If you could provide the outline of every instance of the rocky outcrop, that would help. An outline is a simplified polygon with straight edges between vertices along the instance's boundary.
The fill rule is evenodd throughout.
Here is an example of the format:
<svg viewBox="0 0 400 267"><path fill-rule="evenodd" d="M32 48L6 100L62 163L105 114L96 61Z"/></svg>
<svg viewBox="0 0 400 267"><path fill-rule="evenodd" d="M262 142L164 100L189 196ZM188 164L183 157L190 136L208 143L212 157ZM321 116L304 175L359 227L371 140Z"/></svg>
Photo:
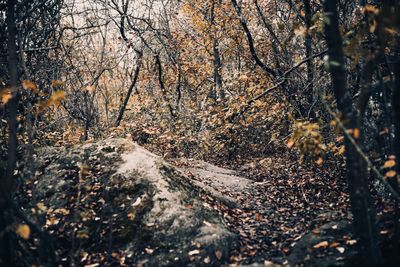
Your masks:
<svg viewBox="0 0 400 267"><path fill-rule="evenodd" d="M59 232L61 226L65 241L77 243L86 254L85 263L92 263L96 260L89 261L86 251L109 254L117 250L123 257L124 264L144 266L191 266L212 265L219 266L228 260L230 251L236 246L237 236L228 229L219 215L199 198L199 193L203 190L200 183L195 183L181 171L138 145L124 139L109 139L99 142L65 148L42 148L37 151L34 164L37 170L32 186L32 198L45 210L47 222L45 226L49 231ZM93 248L94 244L100 247L99 241L106 243L107 251L100 251Z"/></svg>

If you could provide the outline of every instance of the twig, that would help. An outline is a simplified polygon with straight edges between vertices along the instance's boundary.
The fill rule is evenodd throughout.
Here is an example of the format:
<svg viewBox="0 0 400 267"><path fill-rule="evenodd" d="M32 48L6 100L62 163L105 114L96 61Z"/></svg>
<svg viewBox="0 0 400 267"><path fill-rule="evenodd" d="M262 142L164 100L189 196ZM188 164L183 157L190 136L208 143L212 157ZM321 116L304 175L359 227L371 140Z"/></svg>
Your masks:
<svg viewBox="0 0 400 267"><path fill-rule="evenodd" d="M388 189L391 193L393 197L399 201L400 201L400 197L399 195L386 180L385 178L380 172L373 164L367 156L362 150L353 137L348 131L336 114L323 99L324 98L321 98L324 106L330 115L333 117L337 124L341 129L352 145L353 145L357 152L366 163L368 167L369 168L373 171L376 176Z"/></svg>
<svg viewBox="0 0 400 267"><path fill-rule="evenodd" d="M283 74L278 81L274 86L268 88L258 95L246 102L245 108L242 110L232 115L231 114L230 120L232 120L238 116L241 115L249 109L251 104L252 104L257 100L263 97L272 91L276 89L282 85L287 82L286 76L310 60L321 56L326 54L329 50L324 50L305 59L299 62ZM229 110L229 108L226 108L222 110L225 112Z"/></svg>

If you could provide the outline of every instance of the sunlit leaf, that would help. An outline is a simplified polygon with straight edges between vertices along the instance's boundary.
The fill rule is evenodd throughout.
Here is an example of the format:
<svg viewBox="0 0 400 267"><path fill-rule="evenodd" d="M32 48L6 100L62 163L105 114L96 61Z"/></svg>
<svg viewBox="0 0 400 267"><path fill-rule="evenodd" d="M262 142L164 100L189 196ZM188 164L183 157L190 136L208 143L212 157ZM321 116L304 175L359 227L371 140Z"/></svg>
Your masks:
<svg viewBox="0 0 400 267"><path fill-rule="evenodd" d="M47 100L39 102L38 106L39 108L39 112L43 110L48 107L53 105L58 106L62 103L60 102L65 99L66 94L65 92L60 90L53 93L51 97Z"/></svg>
<svg viewBox="0 0 400 267"><path fill-rule="evenodd" d="M0 89L0 100L3 104L7 104L11 99L12 97L12 93L11 89L7 88L2 88L4 89Z"/></svg>
<svg viewBox="0 0 400 267"><path fill-rule="evenodd" d="M379 9L376 7L370 4L368 4L364 6L364 12L375 14L378 14L379 13Z"/></svg>
<svg viewBox="0 0 400 267"><path fill-rule="evenodd" d="M29 80L24 80L23 79L22 84L23 89L27 90L31 90L33 91L37 89L37 85L33 82Z"/></svg>
<svg viewBox="0 0 400 267"><path fill-rule="evenodd" d="M324 161L322 157L318 158L318 159L315 163L318 165L322 165Z"/></svg>
<svg viewBox="0 0 400 267"><path fill-rule="evenodd" d="M345 152L345 146L341 146L338 151L337 154L339 155L343 155Z"/></svg>
<svg viewBox="0 0 400 267"><path fill-rule="evenodd" d="M386 175L384 175L388 178L394 178L397 174L397 172L393 170L386 172Z"/></svg>
<svg viewBox="0 0 400 267"><path fill-rule="evenodd" d="M287 141L287 146L289 149L292 148L295 143L296 142L292 139L289 139L288 143Z"/></svg>
<svg viewBox="0 0 400 267"><path fill-rule="evenodd" d="M29 239L31 232L30 227L28 225L24 224L21 224L17 227L16 232L21 238L25 239Z"/></svg>
<svg viewBox="0 0 400 267"><path fill-rule="evenodd" d="M385 162L383 167L386 168L391 168L395 166L396 165L396 161L394 160L389 160Z"/></svg>
<svg viewBox="0 0 400 267"><path fill-rule="evenodd" d="M323 241L313 246L313 248L317 249L321 248L325 248L328 247L329 243L327 241Z"/></svg>

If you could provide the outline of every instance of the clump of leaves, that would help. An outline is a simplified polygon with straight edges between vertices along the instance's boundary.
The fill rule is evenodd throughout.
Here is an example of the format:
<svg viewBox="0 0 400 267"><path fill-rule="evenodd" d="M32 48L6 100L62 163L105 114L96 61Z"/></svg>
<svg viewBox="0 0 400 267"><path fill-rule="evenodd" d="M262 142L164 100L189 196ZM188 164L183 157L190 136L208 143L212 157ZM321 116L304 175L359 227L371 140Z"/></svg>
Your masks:
<svg viewBox="0 0 400 267"><path fill-rule="evenodd" d="M316 123L312 123L308 121L295 121L293 125L293 133L287 143L288 149L294 148L298 151L301 161L308 160L313 160L319 165L323 163L323 157L326 152L327 148L323 141L323 137L320 130L320 126Z"/></svg>

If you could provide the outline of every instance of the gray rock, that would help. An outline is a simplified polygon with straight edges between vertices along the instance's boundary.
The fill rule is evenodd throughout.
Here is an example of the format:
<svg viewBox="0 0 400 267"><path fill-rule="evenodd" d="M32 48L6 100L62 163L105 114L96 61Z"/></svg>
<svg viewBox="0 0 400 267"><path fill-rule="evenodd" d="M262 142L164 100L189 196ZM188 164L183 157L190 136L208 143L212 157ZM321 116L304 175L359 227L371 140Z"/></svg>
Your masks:
<svg viewBox="0 0 400 267"><path fill-rule="evenodd" d="M83 203L91 195L85 195L83 189L98 184L105 190L104 195L108 197L103 201L104 214L111 214L115 221L122 225L121 231L113 233L112 242L128 256L127 262L147 266L193 266L212 265L219 266L228 260L230 251L237 246L238 237L229 230L219 215L199 198L199 193L203 190L199 184L194 183L184 173L138 145L124 139L108 139L100 142L74 146L68 149L56 148L42 148L37 152L35 165L39 171L36 173L35 198L54 210L66 207L69 197L76 196L77 200ZM96 224L88 225L87 233L92 233Z"/></svg>

